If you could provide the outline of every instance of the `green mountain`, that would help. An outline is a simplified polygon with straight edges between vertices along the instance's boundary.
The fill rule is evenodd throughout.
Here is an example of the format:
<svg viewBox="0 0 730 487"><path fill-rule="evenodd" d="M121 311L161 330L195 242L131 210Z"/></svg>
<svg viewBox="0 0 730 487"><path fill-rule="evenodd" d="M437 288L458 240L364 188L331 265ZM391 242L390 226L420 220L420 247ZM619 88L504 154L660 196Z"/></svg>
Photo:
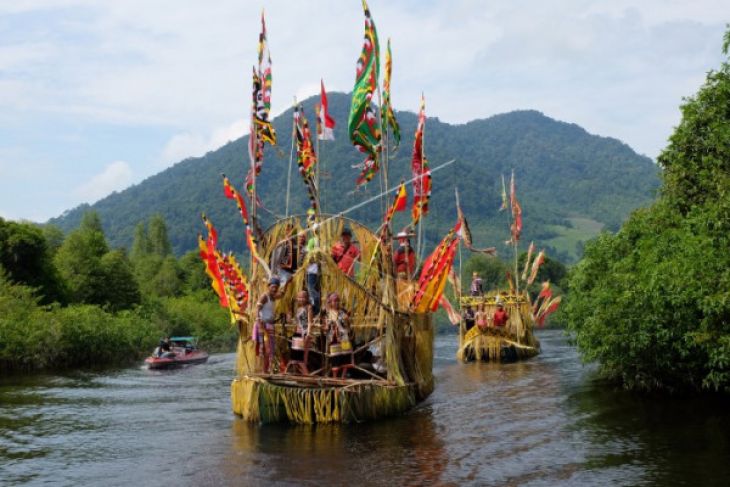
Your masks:
<svg viewBox="0 0 730 487"><path fill-rule="evenodd" d="M649 158L639 155L618 140L591 135L577 125L556 121L536 111L518 111L454 126L429 117L426 127L425 150L432 169L453 158L457 162L434 174L431 210L425 221L425 236L430 243L438 240L455 221L454 188L458 186L463 209L469 219L477 246L496 245L501 249L508 236L508 212L498 212L501 202L501 174L508 182L512 169L515 173L518 198L522 204L524 221L523 242L534 240L556 258L573 262L581 252L583 242L604 228L617 229L631 211L652 201L659 182L659 169ZM167 219L174 251L179 254L196 247L196 236L203 228L199 215L204 211L218 228L223 248L244 251L243 227L234 203L222 196L221 172L227 174L240 190L248 167L247 135L199 158L188 158L132 187L109 196L92 205L82 205L50 221L67 231L78 226L83 212L93 207L100 214L111 245L130 247L135 224L153 214L160 213ZM330 110L337 123L334 142L321 142L322 206L329 213L344 210L381 191L378 179L355 192L355 180L360 170L352 167L364 159L349 142L345 131L350 96L336 92L329 95ZM261 211L264 227L284 211L291 142L291 110L287 110L274 121L280 143L275 149L267 146L263 172L257 183L262 202L269 211ZM397 112L403 136L401 147L390 160L389 185L410 177L411 150L417 118L412 112ZM306 191L294 163L291 175L291 212L301 213L307 208ZM348 215L376 226L382 217L381 204L377 200ZM304 101L305 112L313 127L316 96ZM395 229L407 224L407 213L396 215Z"/></svg>

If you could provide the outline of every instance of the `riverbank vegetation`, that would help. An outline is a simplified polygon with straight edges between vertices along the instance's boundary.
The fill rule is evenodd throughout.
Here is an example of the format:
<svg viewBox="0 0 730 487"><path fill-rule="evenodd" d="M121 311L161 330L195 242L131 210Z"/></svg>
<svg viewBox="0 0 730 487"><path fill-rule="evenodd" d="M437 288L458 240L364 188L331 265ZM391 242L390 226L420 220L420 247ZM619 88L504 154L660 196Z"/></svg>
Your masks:
<svg viewBox="0 0 730 487"><path fill-rule="evenodd" d="M207 350L232 350L238 332L229 323L227 312L218 306L202 264L196 253L191 252L178 259L172 255L165 222L157 215L137 227L130 255L123 249L110 249L97 214L89 211L84 217L79 227L66 236L55 227L0 220L0 370L23 371L80 366L100 366L126 363L139 359L151 351L162 335L196 335Z"/></svg>
<svg viewBox="0 0 730 487"><path fill-rule="evenodd" d="M571 296L565 309L565 317L585 360L598 361L605 374L634 390L694 391L708 390L730 392L730 63L728 59L718 70L710 72L697 94L687 99L682 107L682 119L658 160L664 171L660 197L652 207L635 212L615 235L606 233L586 245L584 258L571 272L568 280ZM723 53L729 56L730 32L729 26L724 38Z"/></svg>

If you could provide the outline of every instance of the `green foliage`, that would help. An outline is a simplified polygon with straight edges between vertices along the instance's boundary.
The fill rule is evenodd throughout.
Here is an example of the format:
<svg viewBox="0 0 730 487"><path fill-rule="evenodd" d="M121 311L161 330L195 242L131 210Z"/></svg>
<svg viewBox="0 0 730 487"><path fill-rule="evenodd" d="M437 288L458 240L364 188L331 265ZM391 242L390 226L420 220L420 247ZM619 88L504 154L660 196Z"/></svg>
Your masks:
<svg viewBox="0 0 730 487"><path fill-rule="evenodd" d="M153 287L157 296L170 297L179 295L183 287L183 283L177 261L173 256L169 256L162 261L158 271L152 281Z"/></svg>
<svg viewBox="0 0 730 487"><path fill-rule="evenodd" d="M61 301L65 299L63 284L52 262L52 253L49 249L43 230L32 224L7 221L0 218L0 265L6 270L8 279L18 283L37 288L41 293L43 302Z"/></svg>
<svg viewBox="0 0 730 487"><path fill-rule="evenodd" d="M462 270L462 286L463 292L468 292L472 279L473 272L478 272L482 279L484 289L488 290L497 288L504 289L508 287L506 277L506 273L511 269L508 264L496 257L492 257L481 254L473 254L464 264Z"/></svg>
<svg viewBox="0 0 730 487"><path fill-rule="evenodd" d="M570 296L563 314L585 359L598 361L606 374L631 388L646 390L661 389L676 391L709 389L730 392L730 217L730 66L726 61L719 71L709 73L706 82L695 97L687 99L682 108L683 118L658 161L666 168L660 200L651 208L635 212L616 235L604 234L586 245L584 258L571 272L569 278ZM730 38L730 28L724 39Z"/></svg>
<svg viewBox="0 0 730 487"><path fill-rule="evenodd" d="M147 232L145 222L139 222L136 226L134 232L134 237L131 249L130 258L135 262L147 255L151 253L151 244Z"/></svg>
<svg viewBox="0 0 730 487"><path fill-rule="evenodd" d="M68 236L59 249L54 258L55 264L67 285L70 300L75 303L98 304L105 304L108 293L106 286L106 276L101 265L101 259L109 250L103 232L97 229L94 223L98 221L98 217L85 219L85 225L74 231Z"/></svg>
<svg viewBox="0 0 730 487"><path fill-rule="evenodd" d="M152 253L161 257L166 257L172 253L172 248L168 237L168 233L166 223L164 217L160 213L152 216L149 222L149 251Z"/></svg>
<svg viewBox="0 0 730 487"><path fill-rule="evenodd" d="M182 274L183 288L188 293L202 290L206 290L212 293L210 280L205 271L205 265L201 259L198 251L191 251L182 256L179 262L180 270Z"/></svg>
<svg viewBox="0 0 730 487"><path fill-rule="evenodd" d="M434 174L431 212L425 220L425 232L429 246L435 245L455 222L453 187L459 186L463 208L470 220L476 243L481 246L497 245L501 251L508 236L507 213L499 212L501 185L499 175L515 169L518 193L524 209L524 241L534 240L541 247L571 228L568 218L583 218L615 230L633 209L650 203L658 183L658 167L617 140L590 135L578 126L556 121L534 111L519 111L452 127L433 118L427 120L425 150L433 167L454 158L455 164ZM173 250L178 256L197 247L196 235L203 229L199 216L203 209L219 230L222 249L245 253L241 219L235 204L223 196L220 173L226 173L240 190L245 176L247 139L243 137L199 158L187 159L133 187L105 198L92 206L104 217L107 235L114 246L130 246L140 220L159 213L167 221ZM345 123L338 123L335 131L336 141L320 143L322 179L321 201L325 211L332 213L346 209L379 192L380 188L376 181L352 193L358 170L351 167L364 159L347 140ZM292 111L286 111L274 121L280 139L278 148L266 148L266 163L257 184L264 205L278 213L283 212L289 156ZM399 112L398 117L404 136L400 149L390 160L389 182L391 186L402 178L410 178L410 147L417 120L413 113ZM291 209L303 213L308 205L305 188L295 170L292 175ZM376 228L383 216L377 202L353 212L351 216ZM328 99L335 120L346 121L350 96L333 92ZM53 221L67 231L77 226L88 205L76 209ZM550 249L550 255L560 259L576 259L576 243L563 247L549 242L559 253ZM316 97L304 101L304 110L311 116ZM396 214L395 227L406 225L408 215ZM580 239L585 240L597 234L597 230L587 230ZM273 220L264 212L262 226L266 226Z"/></svg>
<svg viewBox="0 0 730 487"><path fill-rule="evenodd" d="M106 292L105 304L108 304L110 310L114 311L131 308L142 301L139 287L134 277L133 270L131 263L123 250L115 250L105 254L100 260L101 270L105 277L105 281L104 288Z"/></svg>

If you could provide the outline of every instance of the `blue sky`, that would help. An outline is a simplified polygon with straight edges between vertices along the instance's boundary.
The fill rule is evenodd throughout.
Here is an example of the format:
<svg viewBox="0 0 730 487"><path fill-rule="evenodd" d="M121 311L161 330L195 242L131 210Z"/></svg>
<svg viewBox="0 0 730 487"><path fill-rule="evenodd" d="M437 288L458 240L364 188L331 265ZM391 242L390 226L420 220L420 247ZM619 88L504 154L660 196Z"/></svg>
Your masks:
<svg viewBox="0 0 730 487"><path fill-rule="evenodd" d="M362 15L359 1L323 0L307 2L220 0L213 2L158 0L154 1L19 0L0 3L0 217L43 221L79 204L94 201L136 183L186 157L199 156L247 133L251 66L254 62L260 10L265 7L274 69L273 110L279 113L288 107L294 97L302 98L317 93L320 76L330 90L350 91L362 36ZM638 152L656 158L678 120L680 99L697 91L707 71L721 64L721 38L730 15L726 1L589 1L585 0L488 2L464 0L422 2L373 0L369 3L384 47L387 36L392 38L394 62L393 99L396 108L416 111L421 91L426 93L429 115L454 124L517 109L537 109L554 118L579 124L592 133L619 138Z"/></svg>

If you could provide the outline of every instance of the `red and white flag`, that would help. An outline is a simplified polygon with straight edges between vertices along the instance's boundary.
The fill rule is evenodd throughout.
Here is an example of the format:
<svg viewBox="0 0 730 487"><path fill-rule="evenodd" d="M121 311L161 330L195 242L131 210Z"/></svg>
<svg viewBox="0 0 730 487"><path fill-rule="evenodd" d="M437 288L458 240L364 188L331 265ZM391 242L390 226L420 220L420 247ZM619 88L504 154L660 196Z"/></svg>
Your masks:
<svg viewBox="0 0 730 487"><path fill-rule="evenodd" d="M323 82L321 79L321 98L319 110L317 116L317 131L319 140L335 140L334 134L335 120L329 115L327 98Z"/></svg>

